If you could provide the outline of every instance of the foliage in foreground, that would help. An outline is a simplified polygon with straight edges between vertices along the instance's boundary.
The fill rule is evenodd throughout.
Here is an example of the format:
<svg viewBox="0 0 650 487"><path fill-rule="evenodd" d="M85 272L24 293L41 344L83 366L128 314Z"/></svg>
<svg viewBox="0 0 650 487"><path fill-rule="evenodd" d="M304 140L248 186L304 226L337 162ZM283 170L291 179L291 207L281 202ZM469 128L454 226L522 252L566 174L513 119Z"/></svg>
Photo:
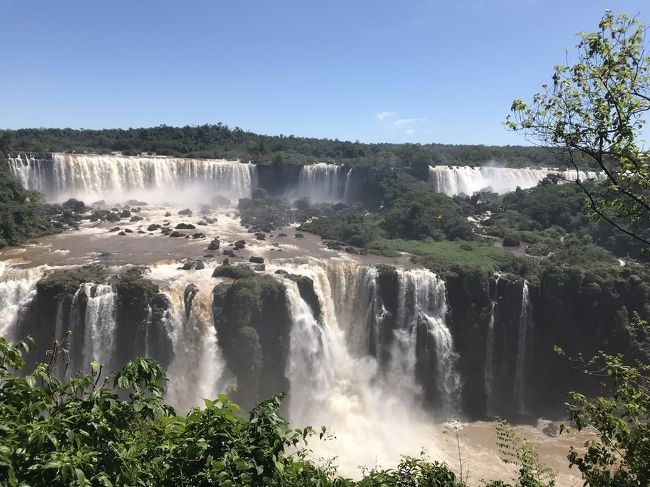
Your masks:
<svg viewBox="0 0 650 487"><path fill-rule="evenodd" d="M252 408L246 420L239 407L224 396L204 401L204 408L193 408L187 415L179 415L162 401L165 373L154 360L142 358L129 362L112 377L102 378L102 365L92 362L90 374L60 380L52 373L65 351L55 349L50 356L50 362L37 365L32 371L25 371L24 353L31 348L31 340L22 341L13 346L0 336L0 484L10 486L224 486L247 485L261 486L402 487L463 487L467 484L446 465L423 458L404 457L395 469L365 471L364 477L357 482L338 476L332 463L318 464L308 459L307 438L315 434L311 428L292 430L279 413L282 393ZM522 464L516 486L542 487L546 485L531 477L528 464ZM498 481L487 484L494 487L506 487L505 483Z"/></svg>
<svg viewBox="0 0 650 487"><path fill-rule="evenodd" d="M596 438L587 442L583 451L572 448L568 457L571 465L578 467L587 485L606 486L623 486L650 485L650 364L638 361L631 364L625 361L623 356L601 352L587 362L580 357L573 359L586 373L603 378L603 396L593 399L578 393L571 393L572 402L568 407L569 418L579 431L588 427L596 431ZM634 321L630 326L632 333L650 334L649 325L636 314Z"/></svg>

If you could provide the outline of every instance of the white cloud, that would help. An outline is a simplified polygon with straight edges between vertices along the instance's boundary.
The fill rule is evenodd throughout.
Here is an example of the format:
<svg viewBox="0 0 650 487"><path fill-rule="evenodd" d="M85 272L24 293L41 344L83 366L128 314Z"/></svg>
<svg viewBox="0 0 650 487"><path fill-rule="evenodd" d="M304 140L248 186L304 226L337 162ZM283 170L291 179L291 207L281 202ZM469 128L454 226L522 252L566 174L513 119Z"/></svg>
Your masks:
<svg viewBox="0 0 650 487"><path fill-rule="evenodd" d="M384 111L376 114L377 118L382 121L392 119L397 116L397 112L393 111Z"/></svg>
<svg viewBox="0 0 650 487"><path fill-rule="evenodd" d="M376 114L376 118L381 121L393 118L397 115L397 112L393 111L382 111L384 112L379 112Z"/></svg>
<svg viewBox="0 0 650 487"><path fill-rule="evenodd" d="M393 127L398 128L405 127L426 122L426 118L402 118L393 121L392 124Z"/></svg>

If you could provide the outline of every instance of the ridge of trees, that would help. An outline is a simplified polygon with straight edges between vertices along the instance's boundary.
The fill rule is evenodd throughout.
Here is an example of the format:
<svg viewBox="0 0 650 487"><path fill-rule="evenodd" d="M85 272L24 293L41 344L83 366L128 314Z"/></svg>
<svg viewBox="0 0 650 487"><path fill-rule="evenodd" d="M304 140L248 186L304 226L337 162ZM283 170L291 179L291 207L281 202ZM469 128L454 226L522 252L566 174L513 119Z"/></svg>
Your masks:
<svg viewBox="0 0 650 487"><path fill-rule="evenodd" d="M305 164L315 162L335 162L350 165L362 164L380 166L409 167L420 171L433 164L460 165L477 165L495 161L511 167L536 166L556 166L563 163L551 153L540 147L475 145L366 143L307 137L262 135L218 123L193 126L175 127L164 125L148 128L110 129L95 130L63 128L37 128L10 130L0 130L0 152L82 152L107 153L118 151L128 155L144 153L182 157L238 159L262 164L279 163Z"/></svg>

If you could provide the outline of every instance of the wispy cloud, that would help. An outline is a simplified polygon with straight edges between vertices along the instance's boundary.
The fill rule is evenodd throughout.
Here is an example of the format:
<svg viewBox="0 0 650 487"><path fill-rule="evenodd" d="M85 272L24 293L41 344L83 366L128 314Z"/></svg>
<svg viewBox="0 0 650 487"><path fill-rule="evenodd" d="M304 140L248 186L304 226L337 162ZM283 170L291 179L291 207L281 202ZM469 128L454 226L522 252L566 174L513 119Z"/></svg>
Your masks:
<svg viewBox="0 0 650 487"><path fill-rule="evenodd" d="M412 125L421 124L427 121L426 120L425 118L401 118L396 120L392 121L392 126L396 128L412 126Z"/></svg>
<svg viewBox="0 0 650 487"><path fill-rule="evenodd" d="M396 135L401 133L404 136L412 137L417 134L421 133L421 128L427 123L427 118L407 117L396 111L382 111L375 114L377 120L379 120L385 129L395 133Z"/></svg>
<svg viewBox="0 0 650 487"><path fill-rule="evenodd" d="M376 114L376 118L381 121L382 121L393 118L397 115L397 112L393 111L381 111L383 112L379 112Z"/></svg>

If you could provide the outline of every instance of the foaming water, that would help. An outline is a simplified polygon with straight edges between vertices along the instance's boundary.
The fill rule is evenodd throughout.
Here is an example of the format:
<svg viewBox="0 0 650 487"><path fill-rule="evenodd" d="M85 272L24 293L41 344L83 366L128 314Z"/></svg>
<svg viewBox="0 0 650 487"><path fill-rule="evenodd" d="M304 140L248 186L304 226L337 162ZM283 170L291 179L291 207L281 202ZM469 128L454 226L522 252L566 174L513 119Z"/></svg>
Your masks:
<svg viewBox="0 0 650 487"><path fill-rule="evenodd" d="M603 175L599 173L590 171L561 170L546 168L510 168L483 166L479 167L461 166L429 166L429 179L435 192L443 193L450 196L461 194L470 195L479 191L488 189L497 193L504 193L514 191L518 187L524 189L533 187L550 175L555 174L567 181L575 181L578 177L582 180L591 179L602 180Z"/></svg>
<svg viewBox="0 0 650 487"><path fill-rule="evenodd" d="M422 359L417 350L424 342L433 347L438 373L430 379L439 386L445 416L449 414L456 399L458 383L451 335L444 322L446 307L444 282L427 270L397 271L400 300L396 326L387 342L379 338L387 312L379 296L377 268L339 261L315 261L291 267L290 272L311 278L321 307L320 318L315 315L300 295L297 285L289 279L284 279L292 322L289 360L286 373L290 383L289 418L296 425L326 425L336 437L334 441L316 444L317 453L328 457L340 454L342 471L353 475L358 465L392 464L403 454L417 454L424 445L432 453L439 453L433 413L423 402L422 387L416 379L416 363ZM381 356L388 356L388 365L380 365Z"/></svg>
<svg viewBox="0 0 650 487"><path fill-rule="evenodd" d="M102 199L112 203L135 199L156 203L170 202L185 205L208 203L214 195L219 194L236 202L238 198L250 197L256 185L256 174L255 165L241 162L213 159L195 159L146 156L57 154L51 154L51 159L41 159L24 154L9 158L9 166L15 176L19 178L25 187L38 190L53 200L63 200L73 197L89 202Z"/></svg>
<svg viewBox="0 0 650 487"><path fill-rule="evenodd" d="M44 273L44 267L22 268L15 267L7 263L0 262L0 335L6 338L10 341L17 339L16 332L16 327L21 307L30 301L34 297L36 284Z"/></svg>
<svg viewBox="0 0 650 487"><path fill-rule="evenodd" d="M167 400L180 411L186 411L195 406L202 406L205 398L214 399L218 393L225 391L227 385L222 380L225 367L212 317L212 290L219 281L211 277L212 271L208 269L190 272L178 270L177 263L153 266L147 277L155 281L170 299L172 308L165 318L165 324L172 342L173 358L168 370ZM191 285L197 286L186 292L186 288Z"/></svg>

